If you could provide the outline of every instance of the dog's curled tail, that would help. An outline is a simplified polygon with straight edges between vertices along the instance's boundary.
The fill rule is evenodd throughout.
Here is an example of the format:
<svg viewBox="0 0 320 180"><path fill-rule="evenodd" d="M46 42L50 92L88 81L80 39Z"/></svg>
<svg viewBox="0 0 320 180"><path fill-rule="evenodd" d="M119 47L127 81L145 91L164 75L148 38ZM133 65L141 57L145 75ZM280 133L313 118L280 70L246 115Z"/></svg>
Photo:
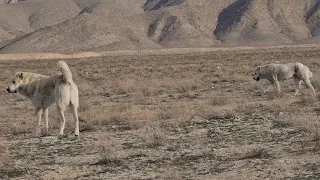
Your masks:
<svg viewBox="0 0 320 180"><path fill-rule="evenodd" d="M58 65L58 69L62 74L63 76L67 83L68 82L73 82L72 78L72 74L70 69L68 65L63 61L58 61L57 67Z"/></svg>

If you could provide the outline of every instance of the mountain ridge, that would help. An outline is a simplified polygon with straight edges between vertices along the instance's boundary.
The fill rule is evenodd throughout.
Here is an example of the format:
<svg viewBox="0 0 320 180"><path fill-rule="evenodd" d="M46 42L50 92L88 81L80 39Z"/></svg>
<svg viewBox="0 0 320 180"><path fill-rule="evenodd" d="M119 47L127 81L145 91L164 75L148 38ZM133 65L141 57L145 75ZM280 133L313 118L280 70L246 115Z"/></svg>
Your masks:
<svg viewBox="0 0 320 180"><path fill-rule="evenodd" d="M90 1L82 0L35 0L11 1L3 0L0 4L0 53L63 52L61 53L89 51L126 50L190 47L233 46L266 46L287 44L320 43L320 25L320 0L284 0L280 1L272 0L154 0L133 0L129 1L123 0L94 0Z"/></svg>

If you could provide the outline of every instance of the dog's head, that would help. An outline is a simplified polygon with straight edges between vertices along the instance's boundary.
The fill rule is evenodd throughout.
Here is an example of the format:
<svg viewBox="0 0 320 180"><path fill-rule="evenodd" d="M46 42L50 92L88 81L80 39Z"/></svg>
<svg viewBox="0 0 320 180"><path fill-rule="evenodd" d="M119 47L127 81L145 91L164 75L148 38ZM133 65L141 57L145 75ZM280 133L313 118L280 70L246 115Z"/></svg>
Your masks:
<svg viewBox="0 0 320 180"><path fill-rule="evenodd" d="M261 77L261 66L259 66L254 72L252 75L254 80L259 81Z"/></svg>
<svg viewBox="0 0 320 180"><path fill-rule="evenodd" d="M8 88L7 86L7 91L10 93L17 93L19 86L24 84L23 81L24 77L24 73L22 72L19 72L15 73L12 77L12 83Z"/></svg>

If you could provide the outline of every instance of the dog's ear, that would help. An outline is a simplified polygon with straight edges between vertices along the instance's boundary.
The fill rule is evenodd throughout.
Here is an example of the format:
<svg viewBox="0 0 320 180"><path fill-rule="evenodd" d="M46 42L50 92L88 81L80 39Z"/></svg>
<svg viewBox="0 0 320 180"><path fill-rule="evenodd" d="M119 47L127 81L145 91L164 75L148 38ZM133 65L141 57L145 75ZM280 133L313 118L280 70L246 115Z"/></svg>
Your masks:
<svg viewBox="0 0 320 180"><path fill-rule="evenodd" d="M24 77L24 73L22 72L21 71L18 75L19 79L21 79L21 81Z"/></svg>
<svg viewBox="0 0 320 180"><path fill-rule="evenodd" d="M258 66L257 70L255 71L261 72L261 66Z"/></svg>

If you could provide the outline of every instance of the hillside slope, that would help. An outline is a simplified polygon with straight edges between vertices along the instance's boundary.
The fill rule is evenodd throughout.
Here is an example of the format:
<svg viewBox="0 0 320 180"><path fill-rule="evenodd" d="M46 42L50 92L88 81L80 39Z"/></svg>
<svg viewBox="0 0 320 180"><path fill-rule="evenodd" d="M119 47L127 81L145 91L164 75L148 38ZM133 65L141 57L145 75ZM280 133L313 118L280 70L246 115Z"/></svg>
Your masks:
<svg viewBox="0 0 320 180"><path fill-rule="evenodd" d="M11 1L5 0L0 3L0 53L30 52L68 52L137 49L184 47L263 45L294 44L299 43L319 43L320 21L319 0L284 0L280 1L274 0L153 0L89 0L35 0Z"/></svg>

